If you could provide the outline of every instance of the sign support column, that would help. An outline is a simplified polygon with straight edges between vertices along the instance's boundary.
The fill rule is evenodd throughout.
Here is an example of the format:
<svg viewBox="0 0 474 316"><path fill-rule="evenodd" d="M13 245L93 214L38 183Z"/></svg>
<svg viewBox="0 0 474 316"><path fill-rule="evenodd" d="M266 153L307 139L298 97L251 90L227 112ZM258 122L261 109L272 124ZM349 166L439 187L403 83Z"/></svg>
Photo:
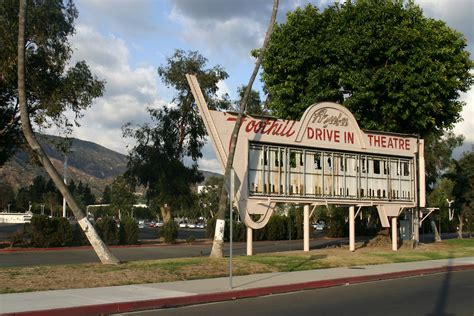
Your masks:
<svg viewBox="0 0 474 316"><path fill-rule="evenodd" d="M392 217L392 224L391 222L392 230L392 249L393 251L397 251L398 249L398 245L397 222L397 217Z"/></svg>
<svg viewBox="0 0 474 316"><path fill-rule="evenodd" d="M350 206L349 209L349 246L351 252L355 251L355 206Z"/></svg>
<svg viewBox="0 0 474 316"><path fill-rule="evenodd" d="M303 210L304 208L304 250L305 252L309 252L309 210L310 207L309 204L305 204Z"/></svg>
<svg viewBox="0 0 474 316"><path fill-rule="evenodd" d="M248 227L247 228L247 256L252 256L253 254L253 232L252 228Z"/></svg>

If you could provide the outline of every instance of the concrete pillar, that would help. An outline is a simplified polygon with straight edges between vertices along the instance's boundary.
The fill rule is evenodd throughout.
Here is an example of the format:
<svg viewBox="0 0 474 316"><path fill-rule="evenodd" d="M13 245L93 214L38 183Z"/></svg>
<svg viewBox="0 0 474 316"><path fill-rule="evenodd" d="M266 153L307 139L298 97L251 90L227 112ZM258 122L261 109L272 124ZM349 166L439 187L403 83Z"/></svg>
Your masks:
<svg viewBox="0 0 474 316"><path fill-rule="evenodd" d="M253 254L253 232L252 228L248 227L247 228L247 256L252 256Z"/></svg>
<svg viewBox="0 0 474 316"><path fill-rule="evenodd" d="M310 205L304 205L304 209L303 207L304 213L304 250L305 252L309 252L309 221Z"/></svg>
<svg viewBox="0 0 474 316"><path fill-rule="evenodd" d="M397 223L397 217L392 217L391 227L392 229L392 249L393 251L397 251L398 249L398 237L397 230L398 232Z"/></svg>
<svg viewBox="0 0 474 316"><path fill-rule="evenodd" d="M350 251L355 251L355 206L350 206L349 209L349 241Z"/></svg>

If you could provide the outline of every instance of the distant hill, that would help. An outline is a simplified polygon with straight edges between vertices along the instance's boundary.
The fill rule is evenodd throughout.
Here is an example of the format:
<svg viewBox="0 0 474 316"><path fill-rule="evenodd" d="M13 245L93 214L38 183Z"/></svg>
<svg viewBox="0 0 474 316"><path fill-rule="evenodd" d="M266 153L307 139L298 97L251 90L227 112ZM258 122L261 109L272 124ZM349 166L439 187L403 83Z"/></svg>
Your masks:
<svg viewBox="0 0 474 316"><path fill-rule="evenodd" d="M81 181L88 184L96 197L100 197L106 185L110 184L115 178L125 172L127 160L126 156L95 143L74 138L68 139L50 135L44 135L36 134L43 148L60 174L63 174L64 166L64 153L59 149L69 145L69 152L67 156L68 170L68 179L72 179L77 183ZM22 150L18 150L15 154L4 166L0 167L0 182L8 183L16 189L30 185L36 176L41 175L49 178L43 168L36 163L28 151ZM219 174L207 171L201 171L206 179L212 176L223 176Z"/></svg>
<svg viewBox="0 0 474 316"><path fill-rule="evenodd" d="M88 183L95 195L100 197L105 186L111 183L116 176L123 174L126 170L126 156L106 148L95 143L74 138L69 139L48 135L41 135L37 134L38 139L46 153L50 158L53 164L60 173L63 174L65 158L63 152L59 149L69 145L69 152L67 156L68 170L68 178L78 182ZM16 189L29 185L36 176L42 175L48 178L45 171L34 161L29 151L22 150L18 150L12 158L2 167L0 167L0 180L10 184Z"/></svg>

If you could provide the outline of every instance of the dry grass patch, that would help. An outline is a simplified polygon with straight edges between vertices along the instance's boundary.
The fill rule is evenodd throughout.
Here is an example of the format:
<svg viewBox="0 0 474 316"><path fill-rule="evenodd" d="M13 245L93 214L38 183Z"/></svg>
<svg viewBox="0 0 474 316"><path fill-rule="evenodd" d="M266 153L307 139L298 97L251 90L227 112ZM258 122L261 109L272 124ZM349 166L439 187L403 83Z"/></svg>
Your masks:
<svg viewBox="0 0 474 316"><path fill-rule="evenodd" d="M155 260L130 262L117 265L89 264L48 266L16 268L0 268L0 293L95 287L166 282L185 280L210 278L228 276L228 259L213 259L205 257L192 258ZM474 256L474 238L463 240L450 240L439 243L421 245L415 250L408 246L403 246L396 252L390 251L390 246L378 247L360 247L354 252L350 252L347 247L320 249L309 252L295 251L258 255L250 257L242 256L233 258L234 275L240 275L273 272L284 272L337 267L367 265L411 261Z"/></svg>

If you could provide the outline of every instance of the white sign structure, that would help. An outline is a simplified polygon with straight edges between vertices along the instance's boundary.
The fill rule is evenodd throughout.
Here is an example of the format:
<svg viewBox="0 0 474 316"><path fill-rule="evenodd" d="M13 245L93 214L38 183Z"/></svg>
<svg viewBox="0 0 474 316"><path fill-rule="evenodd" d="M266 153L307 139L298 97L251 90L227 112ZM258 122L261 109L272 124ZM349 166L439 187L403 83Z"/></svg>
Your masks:
<svg viewBox="0 0 474 316"><path fill-rule="evenodd" d="M236 148L236 154L233 165L237 182L235 196L236 205L242 219L249 229L247 243L251 242L251 229L260 229L266 225L277 202L289 202L305 204L305 250L309 250L309 205L323 205L332 204L349 206L351 250L354 250L354 207L369 206L376 206L383 226L390 227L390 217L392 221L392 231L398 216L404 208L425 207L425 177L423 140L413 136L361 130L351 112L339 104L325 102L310 106L303 115L300 121L284 120L268 117L246 115L243 119ZM222 166L226 165L232 131L237 118L237 113L222 112L209 110L195 76L187 75L188 81L218 158ZM248 255L252 251L248 248Z"/></svg>

